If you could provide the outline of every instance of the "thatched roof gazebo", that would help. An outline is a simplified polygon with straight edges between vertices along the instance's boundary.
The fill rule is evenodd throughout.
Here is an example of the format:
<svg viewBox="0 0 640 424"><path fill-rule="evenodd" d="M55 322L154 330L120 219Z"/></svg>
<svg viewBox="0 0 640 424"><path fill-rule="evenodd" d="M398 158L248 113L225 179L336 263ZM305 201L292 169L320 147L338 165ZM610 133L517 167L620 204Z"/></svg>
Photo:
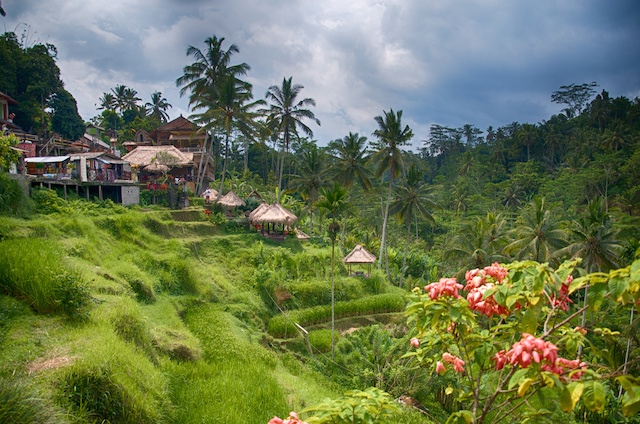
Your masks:
<svg viewBox="0 0 640 424"><path fill-rule="evenodd" d="M376 261L376 257L365 249L362 245L358 244L354 248L342 261L347 265L349 274L351 275L351 265L356 264L369 264L369 270L368 275L372 274L371 273L371 265Z"/></svg>
<svg viewBox="0 0 640 424"><path fill-rule="evenodd" d="M267 226L267 231L270 235L269 224L272 224L272 228L274 228L276 224L283 224L283 235L286 227L291 225L299 219L293 213L283 207L278 202L270 205L263 203L250 214L249 217L250 222L254 225L262 225L262 230L264 234L264 227Z"/></svg>
<svg viewBox="0 0 640 424"><path fill-rule="evenodd" d="M220 198L217 203L224 207L233 208L241 206L245 206L247 204L232 190L225 195Z"/></svg>
<svg viewBox="0 0 640 424"><path fill-rule="evenodd" d="M254 224L253 219L257 216L261 215L263 213L268 209L270 205L265 202L263 202L247 216L250 224Z"/></svg>

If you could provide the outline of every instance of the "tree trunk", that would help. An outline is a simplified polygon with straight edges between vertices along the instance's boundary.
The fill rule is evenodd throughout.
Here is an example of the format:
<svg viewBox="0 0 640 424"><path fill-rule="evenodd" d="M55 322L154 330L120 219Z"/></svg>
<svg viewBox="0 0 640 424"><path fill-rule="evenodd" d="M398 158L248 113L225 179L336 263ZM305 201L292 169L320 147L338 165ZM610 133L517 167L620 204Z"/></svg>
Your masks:
<svg viewBox="0 0 640 424"><path fill-rule="evenodd" d="M335 238L333 238L332 241L331 274L331 333L332 355L332 360L334 360L335 342L335 292L334 275L335 253Z"/></svg>
<svg viewBox="0 0 640 424"><path fill-rule="evenodd" d="M388 190L388 195L384 215L383 219L382 234L381 245L380 249L379 258L378 268L380 271L382 264L383 256L386 252L386 232L390 203L392 187L393 179L390 175ZM388 257L387 255L386 270L388 276L389 276L388 263ZM391 281L390 277L388 281Z"/></svg>
<svg viewBox="0 0 640 424"><path fill-rule="evenodd" d="M406 261L408 253L409 244L411 231L411 225L409 221L408 225L407 230L406 240L402 265L400 276L399 286L402 287L403 285L404 277L405 273Z"/></svg>
<svg viewBox="0 0 640 424"><path fill-rule="evenodd" d="M216 198L216 201L218 201L222 195L224 184L226 172L227 163L228 159L228 154L229 150L228 146L229 142L230 132L231 131L227 130L225 140L225 154L223 164L223 168L221 177L220 188L218 192L218 194Z"/></svg>

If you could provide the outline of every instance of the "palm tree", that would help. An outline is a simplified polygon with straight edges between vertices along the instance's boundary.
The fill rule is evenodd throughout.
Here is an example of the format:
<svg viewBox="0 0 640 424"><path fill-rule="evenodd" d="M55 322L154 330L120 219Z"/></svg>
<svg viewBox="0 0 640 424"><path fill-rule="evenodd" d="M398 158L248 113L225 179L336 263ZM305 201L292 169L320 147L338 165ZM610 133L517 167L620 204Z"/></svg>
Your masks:
<svg viewBox="0 0 640 424"><path fill-rule="evenodd" d="M435 221L430 211L427 207L433 209L437 207L435 202L429 196L429 188L423 181L423 174L413 165L408 171L403 184L398 188L393 202L390 206L390 213L397 214L399 220L401 224L405 223L407 227L406 240L399 285L402 286L405 270L411 231L411 222L419 216L434 224Z"/></svg>
<svg viewBox="0 0 640 424"><path fill-rule="evenodd" d="M146 110L148 115L157 120L161 122L167 122L169 117L166 111L167 109L173 107L168 102L166 98L163 98L161 92L155 91L151 96L151 102L145 103Z"/></svg>
<svg viewBox="0 0 640 424"><path fill-rule="evenodd" d="M126 87L124 90L122 99L121 101L123 105L122 111L127 110L137 110L138 106L138 102L142 100L137 96L137 91L131 88Z"/></svg>
<svg viewBox="0 0 640 424"><path fill-rule="evenodd" d="M226 75L233 74L237 76L244 75L250 70L250 66L245 63L230 66L231 55L240 51L234 43L227 50L223 50L222 45L225 39L224 37L218 38L214 35L204 40L207 48L204 52L198 48L193 46L188 47L186 54L195 58L195 62L183 68L183 75L176 80L176 84L180 88L180 96L184 96L187 92L191 92L189 106L197 105L201 98L197 97L209 90L218 83L219 78Z"/></svg>
<svg viewBox="0 0 640 424"><path fill-rule="evenodd" d="M573 222L570 232L571 243L557 253L582 258L582 265L588 273L607 272L620 266L619 258L622 248L617 238L619 230L613 227L611 217L606 211L605 200L601 197L596 197L588 202L586 216Z"/></svg>
<svg viewBox="0 0 640 424"><path fill-rule="evenodd" d="M258 114L252 110L259 105L264 105L264 100L249 102L252 98L251 85L238 80L235 75L231 74L219 79L216 85L201 93L194 96L195 104L194 110L205 109L203 112L192 115L195 123L202 125L202 129L206 131L215 128L223 128L225 135L225 153L218 197L222 195L226 173L229 154L229 143L232 131L236 130L240 132L246 137L253 138L256 132L255 120Z"/></svg>
<svg viewBox="0 0 640 424"><path fill-rule="evenodd" d="M526 146L527 152L527 161L531 160L530 159L530 149L537 139L538 133L536 125L532 124L523 124L517 132L516 135L517 138L520 143Z"/></svg>
<svg viewBox="0 0 640 424"><path fill-rule="evenodd" d="M335 181L332 189L321 189L322 197L317 204L318 208L326 211L328 216L332 221L329 227L329 233L332 243L331 270L331 307L332 349L332 359L334 358L335 342L335 251L335 243L340 227L339 220L340 216L348 210L349 206L347 202L347 191Z"/></svg>
<svg viewBox="0 0 640 424"><path fill-rule="evenodd" d="M384 212L378 268L380 270L383 255L386 251L386 233L393 183L396 176L401 173L404 167L404 161L402 153L401 146L406 145L413 136L413 132L408 125L403 128L401 122L402 114L401 110L396 113L391 108L389 112L383 112L385 116L378 116L374 118L379 128L372 134L379 139L378 150L371 156L371 161L377 165L375 173L376 177L381 178L386 171L389 171L389 175L388 192L386 206ZM389 277L388 260L387 255L386 268L387 274Z"/></svg>
<svg viewBox="0 0 640 424"><path fill-rule="evenodd" d="M222 78L229 75L239 76L244 75L250 70L249 64L244 63L229 65L232 55L240 51L234 43L226 51L222 47L225 37L218 38L214 35L205 40L206 48L204 52L198 48L193 46L188 47L186 54L195 58L193 63L183 68L183 75L176 80L176 84L180 89L181 97L190 91L189 104L193 109L205 109L209 107L217 107L215 95L219 91L218 86ZM199 168L199 175L196 180L196 191L201 187L206 173L203 164L206 155L202 153ZM203 149L211 154L216 136L214 127L208 127L212 133L208 138L210 144L208 149L205 142ZM244 89L251 91L246 83L238 79L236 83L245 85ZM207 131L202 127L200 131Z"/></svg>
<svg viewBox="0 0 640 424"><path fill-rule="evenodd" d="M329 148L332 153L332 162L327 172L327 177L331 180L336 181L348 189L350 199L353 194L353 186L356 181L366 191L372 190L372 185L369 175L369 171L366 165L367 145L367 138L356 133L349 132L344 138L335 140L329 143ZM347 216L345 215L342 231L343 239L346 229Z"/></svg>
<svg viewBox="0 0 640 424"><path fill-rule="evenodd" d="M284 154L288 151L292 134L297 134L297 129L299 128L310 137L313 137L313 131L307 125L303 123L302 119L310 119L320 125L320 121L316 119L314 113L306 107L316 106L315 100L311 98L297 99L304 86L297 84L292 84L292 76L288 79L284 78L280 87L275 85L270 86L265 96L271 103L270 107L264 111L269 117L275 128L275 133L283 135L283 145L278 180L278 189L281 190L282 184Z"/></svg>
<svg viewBox="0 0 640 424"><path fill-rule="evenodd" d="M326 184L325 174L324 170L325 166L325 154L314 144L313 144L301 152L298 157L298 173L292 176L291 183L292 187L301 194L301 196L308 205L310 214L310 222L309 235L312 236L313 230L313 210L314 204L318 199L321 190Z"/></svg>
<svg viewBox="0 0 640 424"><path fill-rule="evenodd" d="M505 257L501 252L506 244L507 238L507 221L501 214L487 213L486 217L476 217L474 221L465 223L457 232L451 243L451 247L445 254L448 259L458 259L461 271L474 268L481 268L497 261L504 261Z"/></svg>
<svg viewBox="0 0 640 424"><path fill-rule="evenodd" d="M100 103L100 105L98 109L101 109L110 111L114 111L116 108L116 99L113 93L103 93L103 96L99 99Z"/></svg>
<svg viewBox="0 0 640 424"><path fill-rule="evenodd" d="M341 184L351 190L356 181L366 190L371 190L372 185L366 165L367 146L367 138L356 133L349 132L349 134L343 138L330 142L328 147L333 152L331 165L327 172L328 176Z"/></svg>
<svg viewBox="0 0 640 424"><path fill-rule="evenodd" d="M122 113L126 109L127 101L126 102L127 92L128 88L124 85L117 85L113 88L111 90L115 99L115 106L114 110L118 110Z"/></svg>
<svg viewBox="0 0 640 424"><path fill-rule="evenodd" d="M557 262L557 257L558 251L566 245L566 231L560 227L559 223L555 220L551 210L547 208L545 198L543 197L536 197L531 201L528 209L524 210L518 219L517 226L513 232L515 240L505 247L505 252L514 255L519 259L530 259L539 262Z"/></svg>

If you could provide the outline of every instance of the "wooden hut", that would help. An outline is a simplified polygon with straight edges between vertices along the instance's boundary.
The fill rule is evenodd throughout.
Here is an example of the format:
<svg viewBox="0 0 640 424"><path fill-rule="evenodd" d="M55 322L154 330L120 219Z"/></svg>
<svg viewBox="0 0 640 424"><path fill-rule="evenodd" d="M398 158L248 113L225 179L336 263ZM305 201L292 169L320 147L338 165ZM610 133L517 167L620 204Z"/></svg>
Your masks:
<svg viewBox="0 0 640 424"><path fill-rule="evenodd" d="M283 207L278 203L276 203L269 205L263 202L254 212L259 211L255 214L250 214L250 222L254 225L258 225L262 226L263 235L265 227L267 228L267 233L270 234L272 230L275 230L275 224L281 224L283 228L282 233L284 235L287 228L293 225L298 219L294 214ZM269 228L269 224L271 224L271 228Z"/></svg>
<svg viewBox="0 0 640 424"><path fill-rule="evenodd" d="M362 245L358 244L354 248L343 260L343 261L347 266L349 274L351 275L351 265L356 264L368 264L368 275L372 274L371 273L371 265L376 261L376 257L365 249ZM360 274L356 272L356 275Z"/></svg>

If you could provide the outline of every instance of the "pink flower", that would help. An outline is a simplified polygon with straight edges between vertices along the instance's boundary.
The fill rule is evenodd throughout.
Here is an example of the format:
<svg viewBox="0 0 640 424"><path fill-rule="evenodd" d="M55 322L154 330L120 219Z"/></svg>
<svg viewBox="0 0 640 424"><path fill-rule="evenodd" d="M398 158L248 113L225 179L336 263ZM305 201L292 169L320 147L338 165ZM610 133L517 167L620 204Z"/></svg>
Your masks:
<svg viewBox="0 0 640 424"><path fill-rule="evenodd" d="M429 295L432 300L436 300L442 296L450 296L454 298L460 297L458 290L460 290L464 287L460 284L458 284L455 278L441 278L438 282L434 282L424 287L424 291L429 293Z"/></svg>
<svg viewBox="0 0 640 424"><path fill-rule="evenodd" d="M504 306L498 305L493 296L493 295L485 297L485 292L495 287L491 282L478 287L471 288L467 296L467 301L468 299L470 309L477 311L489 317L496 315L508 314L508 310Z"/></svg>
<svg viewBox="0 0 640 424"><path fill-rule="evenodd" d="M464 361L458 357L447 352L446 352L442 354L442 356L443 360L448 363L453 365L454 369L454 371L459 372L464 372L464 369L465 361Z"/></svg>
<svg viewBox="0 0 640 424"><path fill-rule="evenodd" d="M438 361L436 365L436 373L441 374L445 373L446 371L446 369L444 365L441 361Z"/></svg>
<svg viewBox="0 0 640 424"><path fill-rule="evenodd" d="M522 368L527 368L533 363L540 363L543 370L555 372L557 358L557 348L554 344L526 333L523 333L522 338L519 342L514 343L512 347L508 352L500 351L494 357L496 364L496 369L502 369L507 362L512 365L518 365Z"/></svg>
<svg viewBox="0 0 640 424"><path fill-rule="evenodd" d="M276 416L275 416L267 423L270 424L309 424L305 422L300 420L297 413L293 411L291 411L288 418L284 420Z"/></svg>
<svg viewBox="0 0 640 424"><path fill-rule="evenodd" d="M419 339L414 337L415 338L411 338L410 342L413 347L418 348L420 344L420 340Z"/></svg>
<svg viewBox="0 0 640 424"><path fill-rule="evenodd" d="M493 278L497 283L501 283L508 274L508 270L505 267L501 266L496 262L495 262L490 266L485 267L484 270L485 274Z"/></svg>

